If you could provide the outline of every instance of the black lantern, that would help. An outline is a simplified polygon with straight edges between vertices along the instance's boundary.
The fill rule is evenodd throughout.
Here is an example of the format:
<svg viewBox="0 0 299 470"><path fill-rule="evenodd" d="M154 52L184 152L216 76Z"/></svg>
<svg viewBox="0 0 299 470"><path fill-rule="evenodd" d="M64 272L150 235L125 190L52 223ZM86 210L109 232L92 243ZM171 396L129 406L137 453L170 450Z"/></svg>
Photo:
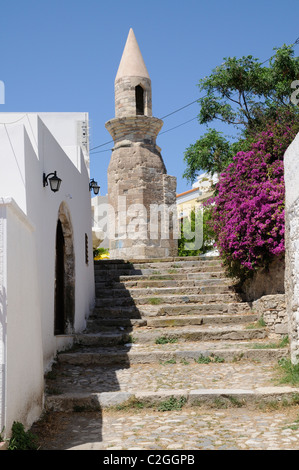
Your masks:
<svg viewBox="0 0 299 470"><path fill-rule="evenodd" d="M44 174L43 172L43 185L44 187L48 185L48 183L50 183L50 187L53 192L57 192L59 190L61 183L62 180L57 176L57 172L55 170L54 173L50 173L46 176L45 172Z"/></svg>
<svg viewBox="0 0 299 470"><path fill-rule="evenodd" d="M99 194L100 186L98 186L98 183L92 179L89 184L89 189L90 191L93 190L94 194L97 195Z"/></svg>

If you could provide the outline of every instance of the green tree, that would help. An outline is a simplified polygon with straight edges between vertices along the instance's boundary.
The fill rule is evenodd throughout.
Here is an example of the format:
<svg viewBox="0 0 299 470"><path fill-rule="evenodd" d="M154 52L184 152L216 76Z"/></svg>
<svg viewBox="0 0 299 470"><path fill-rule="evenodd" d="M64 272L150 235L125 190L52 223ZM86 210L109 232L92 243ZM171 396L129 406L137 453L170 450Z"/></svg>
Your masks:
<svg viewBox="0 0 299 470"><path fill-rule="evenodd" d="M200 217L196 217L195 210L193 209L190 214L190 222L189 231L187 227L187 233L184 233L184 228L186 231L186 226L181 225L181 237L178 241L178 256L197 256L201 254L204 254L213 249L215 240L215 235L212 227L210 223L211 219L211 208L208 206L203 208L202 212L200 213ZM195 234L192 239L191 235L197 233L202 233L202 246L198 249L187 249L187 247L195 241Z"/></svg>
<svg viewBox="0 0 299 470"><path fill-rule="evenodd" d="M199 169L209 172L213 175L215 173L220 173L230 162L233 156L230 143L221 135L223 134L211 128L201 139L197 140L195 144L190 145L185 152L184 160L188 164L183 176L192 183L195 179L198 173Z"/></svg>
<svg viewBox="0 0 299 470"><path fill-rule="evenodd" d="M299 58L294 56L294 45L284 45L280 48L274 49L275 53L270 59L268 66L251 56L239 58L233 57L224 58L223 63L215 68L209 76L199 80L199 91L204 92L204 96L199 99L200 111L198 117L199 123L208 125L213 122L219 121L237 129L239 133L236 142L225 139L220 132L211 129L198 140L187 148L184 157L187 167L183 176L192 183L201 170L217 173L222 172L232 160L233 156L240 150L246 151L257 133L263 130L266 123L285 113L290 113L294 119L298 119L298 108L293 105L290 98L292 93L291 83L299 77Z"/></svg>
<svg viewBox="0 0 299 470"><path fill-rule="evenodd" d="M291 82L299 78L299 58L294 56L293 45L284 45L280 48L275 49L275 54L269 60L269 66L264 65L250 55L239 59L233 57L225 58L223 63L212 71L211 75L200 80L198 85L200 90L206 95L199 99L200 108L199 119L200 124L206 124L216 120L237 126L248 132L259 130L265 119L271 118L272 114L280 108L288 109L293 108L291 101Z"/></svg>

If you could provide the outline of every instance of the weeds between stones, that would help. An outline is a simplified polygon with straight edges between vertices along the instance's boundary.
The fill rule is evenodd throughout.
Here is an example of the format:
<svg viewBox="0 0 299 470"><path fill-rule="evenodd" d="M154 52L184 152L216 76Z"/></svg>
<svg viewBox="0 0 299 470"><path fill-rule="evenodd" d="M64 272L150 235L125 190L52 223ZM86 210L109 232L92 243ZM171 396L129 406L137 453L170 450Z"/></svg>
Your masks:
<svg viewBox="0 0 299 470"><path fill-rule="evenodd" d="M201 354L198 358L199 359L195 359L195 363L196 362L200 364L207 364L212 362L215 363L221 363L225 362L225 359L218 356L205 356Z"/></svg>
<svg viewBox="0 0 299 470"><path fill-rule="evenodd" d="M156 344L163 344L172 343L176 343L178 342L178 338L174 337L163 336L156 338L155 343Z"/></svg>
<svg viewBox="0 0 299 470"><path fill-rule="evenodd" d="M292 364L290 359L285 358L281 358L278 362L279 368L280 366L280 371L279 371L281 375L279 382L281 384L287 384L298 385L299 383L299 364L293 365L295 364ZM299 395L298 398L299 400Z"/></svg>
<svg viewBox="0 0 299 470"><path fill-rule="evenodd" d="M162 299L154 297L153 298L149 298L148 301L151 305L158 305L162 303Z"/></svg>
<svg viewBox="0 0 299 470"><path fill-rule="evenodd" d="M267 326L266 322L264 320L262 316L261 318L260 318L254 323L252 323L246 326L246 329L250 329L263 328Z"/></svg>
<svg viewBox="0 0 299 470"><path fill-rule="evenodd" d="M251 346L252 349L278 349L286 347L289 343L289 339L288 336L284 336L280 342L276 343L256 343Z"/></svg>
<svg viewBox="0 0 299 470"><path fill-rule="evenodd" d="M164 411L181 410L184 405L185 405L187 400L186 397L175 398L174 396L171 396L169 399L164 401L160 403L158 407L158 411Z"/></svg>

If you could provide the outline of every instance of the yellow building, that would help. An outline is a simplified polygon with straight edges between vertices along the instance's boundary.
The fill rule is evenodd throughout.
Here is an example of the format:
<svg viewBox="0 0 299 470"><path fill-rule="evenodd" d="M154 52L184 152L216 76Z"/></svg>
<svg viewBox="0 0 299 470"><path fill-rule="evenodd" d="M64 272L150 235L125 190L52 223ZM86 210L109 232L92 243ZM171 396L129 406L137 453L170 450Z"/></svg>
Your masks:
<svg viewBox="0 0 299 470"><path fill-rule="evenodd" d="M197 182L193 184L192 189L176 195L176 199L177 203L177 210L178 218L181 222L185 217L189 217L192 210L198 209L202 207L203 203L213 195L213 185L217 183L218 178L215 174L213 177L206 172L198 177Z"/></svg>

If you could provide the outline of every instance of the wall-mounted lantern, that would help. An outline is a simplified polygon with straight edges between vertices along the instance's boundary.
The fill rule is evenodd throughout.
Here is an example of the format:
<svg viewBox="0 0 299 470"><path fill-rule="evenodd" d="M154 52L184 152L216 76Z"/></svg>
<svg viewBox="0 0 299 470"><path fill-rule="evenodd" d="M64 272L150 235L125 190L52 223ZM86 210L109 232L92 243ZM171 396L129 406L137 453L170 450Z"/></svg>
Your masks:
<svg viewBox="0 0 299 470"><path fill-rule="evenodd" d="M97 195L99 194L100 186L98 186L98 183L92 179L89 184L89 189L90 191L93 190L94 194Z"/></svg>
<svg viewBox="0 0 299 470"><path fill-rule="evenodd" d="M61 183L62 180L57 176L57 172L55 170L54 173L49 173L47 176L44 172L43 175L43 185L44 187L50 184L50 187L53 192L57 192L59 190Z"/></svg>

